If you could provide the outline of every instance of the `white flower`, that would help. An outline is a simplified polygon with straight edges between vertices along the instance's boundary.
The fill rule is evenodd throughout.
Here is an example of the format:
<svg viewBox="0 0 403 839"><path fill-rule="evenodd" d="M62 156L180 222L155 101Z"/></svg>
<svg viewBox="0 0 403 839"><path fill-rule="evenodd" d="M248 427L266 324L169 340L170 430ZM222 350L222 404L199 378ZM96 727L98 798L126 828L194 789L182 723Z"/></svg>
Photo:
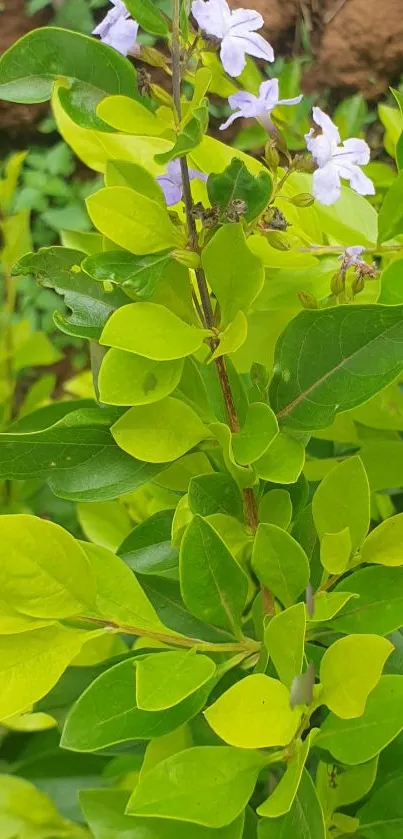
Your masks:
<svg viewBox="0 0 403 839"><path fill-rule="evenodd" d="M318 201L325 205L330 205L336 202L340 196L341 186L341 178L348 180L352 189L361 195L375 195L375 189L371 180L361 171L360 167L370 162L370 148L364 140L354 138L346 140L342 145L339 132L336 126L329 117L319 107L313 107L313 120L322 130L319 135L316 129L312 129L306 136L307 146L319 168L314 172L313 181L313 194Z"/></svg>
<svg viewBox="0 0 403 839"><path fill-rule="evenodd" d="M111 0L113 8L108 11L105 17L97 27L93 30L93 34L99 35L102 41L116 49L117 51L126 56L132 50L136 43L139 26L136 21L130 18L130 14L122 0Z"/></svg>
<svg viewBox="0 0 403 839"><path fill-rule="evenodd" d="M255 31L263 27L264 21L261 15L253 10L239 9L232 12L226 0L194 0L192 7L192 13L200 28L209 35L221 40L221 50L220 54L223 67L230 76L237 77L241 74L246 64L246 55L264 59L270 62L274 62L274 55L273 48Z"/></svg>
<svg viewBox="0 0 403 839"><path fill-rule="evenodd" d="M279 100L279 83L277 79L273 79L264 82L261 84L258 96L245 92L236 93L229 97L229 103L233 109L237 109L228 119L225 123L220 126L220 130L224 130L230 126L235 120L241 117L256 117L269 131L272 126L270 116L273 109L278 105L294 105L299 103L303 95L290 99Z"/></svg>

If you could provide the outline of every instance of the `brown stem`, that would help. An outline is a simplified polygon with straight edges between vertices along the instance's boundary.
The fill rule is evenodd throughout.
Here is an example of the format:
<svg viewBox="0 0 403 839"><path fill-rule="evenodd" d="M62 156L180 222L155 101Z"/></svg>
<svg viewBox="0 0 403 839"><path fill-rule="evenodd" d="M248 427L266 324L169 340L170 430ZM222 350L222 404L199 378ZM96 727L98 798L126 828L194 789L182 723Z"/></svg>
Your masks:
<svg viewBox="0 0 403 839"><path fill-rule="evenodd" d="M173 0L172 58L173 95L178 123L181 119L181 59L180 36L180 0ZM190 247L195 253L200 253L196 223L192 212L193 203L187 159L184 155L180 160L184 202L188 229ZM227 414L229 426L232 433L238 432L240 427L229 379L225 360L222 356L214 360L216 366ZM214 313L207 283L203 269L199 267L195 272L203 316L204 325L209 329L214 328ZM253 489L245 489L243 493L245 517L248 524L254 532L258 523L258 514ZM213 352L216 347L217 343L213 338L209 343Z"/></svg>

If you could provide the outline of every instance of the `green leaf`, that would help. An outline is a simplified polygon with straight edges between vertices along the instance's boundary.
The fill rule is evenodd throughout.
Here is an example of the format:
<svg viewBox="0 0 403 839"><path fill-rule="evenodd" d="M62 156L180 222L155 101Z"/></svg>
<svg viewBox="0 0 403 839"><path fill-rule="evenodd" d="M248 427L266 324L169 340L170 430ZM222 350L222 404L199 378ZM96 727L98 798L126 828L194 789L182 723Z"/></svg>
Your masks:
<svg viewBox="0 0 403 839"><path fill-rule="evenodd" d="M324 533L322 537L320 548L320 555L321 563L326 571L330 574L340 575L346 571L352 554L352 545L349 527L345 527L344 529L335 533Z"/></svg>
<svg viewBox="0 0 403 839"><path fill-rule="evenodd" d="M126 538L117 551L128 566L137 574L155 575L179 579L178 565L179 557L177 549L171 546L171 534L173 515L172 510L164 510L159 512L137 525Z"/></svg>
<svg viewBox="0 0 403 839"><path fill-rule="evenodd" d="M156 303L143 302L125 305L110 318L102 334L101 339L102 344L135 353L157 361L166 361L186 357L197 351L202 345L205 337L209 334L208 330L200 329L190 326L179 318L174 313L164 306Z"/></svg>
<svg viewBox="0 0 403 839"><path fill-rule="evenodd" d="M109 251L89 256L82 262L82 269L98 282L109 282L120 287L130 295L136 295L142 300L146 300L152 297L168 265L172 259L170 250L155 254L142 256L136 256L125 251Z"/></svg>
<svg viewBox="0 0 403 839"><path fill-rule="evenodd" d="M195 412L183 402L172 397L167 397L159 402L132 408L121 417L112 427L112 434L118 446L134 457L153 463L161 463L172 462L195 446L209 435L207 430Z"/></svg>
<svg viewBox="0 0 403 839"><path fill-rule="evenodd" d="M346 719L360 717L364 713L368 697L379 682L385 662L393 650L393 644L382 636L369 635L352 635L339 639L327 649L321 661L320 676L323 691L320 698L337 716Z"/></svg>
<svg viewBox="0 0 403 839"><path fill-rule="evenodd" d="M183 235L179 228L174 226L166 209L157 202L126 187L115 186L102 189L90 196L86 202L88 211L94 226L105 236L113 242L132 253L140 255L157 253L165 249L183 246Z"/></svg>
<svg viewBox="0 0 403 839"><path fill-rule="evenodd" d="M232 686L223 694L204 713L209 725L220 738L232 746L244 749L275 747L288 745L295 735L301 720L301 709L290 709L290 691L280 682L264 674L257 673L246 677Z"/></svg>
<svg viewBox="0 0 403 839"><path fill-rule="evenodd" d="M214 472L204 474L191 478L189 485L188 494L189 506L192 512L201 516L207 516L218 513L227 514L233 516L238 519L243 520L243 500L239 489L237 485L230 475L223 473Z"/></svg>
<svg viewBox="0 0 403 839"><path fill-rule="evenodd" d="M398 839L402 835L403 823L403 803L401 794L402 782L402 775L400 774L396 777L392 778L378 788L371 797L358 812L360 825L359 830L365 839Z"/></svg>
<svg viewBox="0 0 403 839"><path fill-rule="evenodd" d="M367 536L361 549L361 558L364 563L373 563L391 567L395 567L403 565L402 545L403 535L403 514L400 513L384 521Z"/></svg>
<svg viewBox="0 0 403 839"><path fill-rule="evenodd" d="M292 606L308 585L310 572L308 559L303 549L290 534L275 525L260 523L256 534L252 557L252 565L262 585L270 591L279 599L285 608Z"/></svg>
<svg viewBox="0 0 403 839"><path fill-rule="evenodd" d="M298 479L304 467L305 459L305 449L302 443L294 438L282 432L280 432L273 440L264 454L254 463L254 467L259 477L266 481L274 483L291 484L295 483Z"/></svg>
<svg viewBox="0 0 403 839"><path fill-rule="evenodd" d="M174 730L199 713L204 706L211 687L207 684L175 707L158 713L141 710L136 706L135 677L135 660L129 659L112 667L98 677L81 695L69 713L63 731L61 744L63 748L79 752L90 752L109 747L116 744L139 740L148 740L160 737Z"/></svg>
<svg viewBox="0 0 403 839"><path fill-rule="evenodd" d="M316 735L317 731L315 728L308 736L303 743L299 742L296 748L296 752L289 761L285 772L278 784L268 799L261 804L258 808L259 815L265 818L277 818L289 812L293 804L299 789L304 769L308 756L312 740Z"/></svg>
<svg viewBox="0 0 403 839"><path fill-rule="evenodd" d="M265 819L259 823L258 839L326 839L326 831L324 817L311 777L305 769L302 774L301 782L291 809L287 814L275 819Z"/></svg>
<svg viewBox="0 0 403 839"><path fill-rule="evenodd" d="M0 780L0 791L2 832L3 836L9 836L11 832L20 836L43 836L63 834L69 836L74 834L75 825L60 815L50 797L43 791L35 787L28 781L14 775L2 774Z"/></svg>
<svg viewBox="0 0 403 839"><path fill-rule="evenodd" d="M126 7L132 16L145 31L157 36L162 37L169 35L168 25L164 16L151 0L127 0Z"/></svg>
<svg viewBox="0 0 403 839"><path fill-rule="evenodd" d="M98 116L109 126L123 133L131 135L157 136L161 135L166 127L163 121L159 120L156 114L142 103L124 95L115 95L104 98L98 106L97 111ZM107 183L107 187L115 184Z"/></svg>
<svg viewBox="0 0 403 839"><path fill-rule="evenodd" d="M103 288L81 271L80 266L85 254L79 251L60 247L41 248L37 253L26 254L14 267L12 272L17 275L34 275L40 284L47 288L52 288L63 297L66 305L73 312L68 319L57 312L57 325L69 334L96 340L101 334L102 328L113 311L127 302L127 297L118 289L106 294Z"/></svg>
<svg viewBox="0 0 403 839"><path fill-rule="evenodd" d="M316 788L323 807L327 813L332 813L339 807L347 806L363 798L370 790L374 783L377 774L378 764L378 755L371 760L361 765L346 767L331 767L327 764L319 762L316 777ZM333 773L328 769L333 769Z"/></svg>
<svg viewBox="0 0 403 839"><path fill-rule="evenodd" d="M105 184L107 187L118 186L123 186L128 187L141 194L159 203L166 209L166 203L164 194L159 184L151 173L143 166L133 161L127 160L110 159L106 161ZM132 255L133 262L137 261Z"/></svg>
<svg viewBox="0 0 403 839"><path fill-rule="evenodd" d="M264 266L260 259L249 249L242 226L238 224L227 224L219 229L202 252L202 264L208 281L217 299L221 309L222 323L226 325L232 322L240 310L247 312L253 301L262 289L264 282Z"/></svg>
<svg viewBox="0 0 403 839"><path fill-rule="evenodd" d="M62 80L69 85L61 88L63 103L71 117L83 127L100 131L110 130L96 115L96 107L105 96L119 93L132 97L136 92L136 76L133 66L115 50L93 38L55 27L41 27L27 34L3 54L0 63L0 97L4 100L25 104L44 102L50 99L56 82Z"/></svg>
<svg viewBox="0 0 403 839"><path fill-rule="evenodd" d="M2 597L12 606L25 614L41 618L63 618L78 614L84 610L93 607L95 598L95 587L93 575L85 554L73 537L59 525L30 515L20 514L0 516L0 538L3 553L2 564Z"/></svg>
<svg viewBox="0 0 403 839"><path fill-rule="evenodd" d="M387 305L395 305L403 302L402 278L403 272L403 259L398 259L392 262L386 267L381 276L381 288L378 302Z"/></svg>
<svg viewBox="0 0 403 839"><path fill-rule="evenodd" d="M219 336L219 343L216 349L212 355L210 361L214 360L224 355L229 355L234 353L243 345L246 340L248 331L248 322L246 317L242 311L239 311L234 319Z"/></svg>
<svg viewBox="0 0 403 839"><path fill-rule="evenodd" d="M86 539L113 552L118 548L124 538L130 532L132 524L127 510L123 504L119 501L105 501L107 502L83 503L79 503L76 508L78 520Z"/></svg>
<svg viewBox="0 0 403 839"><path fill-rule="evenodd" d="M266 493L262 498L259 505L259 521L265 523L274 524L283 529L287 530L291 522L293 513L293 508L289 492L283 489L274 489Z"/></svg>
<svg viewBox="0 0 403 839"><path fill-rule="evenodd" d="M257 752L236 750L228 747L203 746L191 748L172 756L158 764L141 778L129 801L127 812L136 816L161 817L181 821L186 821L215 828L220 828L230 824L244 809L253 791L259 772L265 765L267 758Z"/></svg>
<svg viewBox="0 0 403 839"><path fill-rule="evenodd" d="M170 151L155 155L155 161L160 164L164 165L187 154L200 145L207 130L209 114L208 110L207 99L200 106L192 110L193 117L180 129L175 143Z"/></svg>
<svg viewBox="0 0 403 839"><path fill-rule="evenodd" d="M403 329L402 306L357 305L312 311L304 310L291 321L278 341L275 354L275 373L271 386L271 403L279 419L289 426L301 430L313 430L331 425L337 413L345 411L364 403L397 377L403 366Z"/></svg>
<svg viewBox="0 0 403 839"><path fill-rule="evenodd" d="M317 622L321 623L332 619L346 604L352 598L356 598L359 596L350 593L336 592L334 591L329 593L324 591L319 591L314 598L314 614L308 619L312 622Z"/></svg>
<svg viewBox="0 0 403 839"><path fill-rule="evenodd" d="M212 678L216 668L214 662L205 655L198 655L193 651L173 651L149 656L139 661L137 665L136 694L137 705L141 709L151 711L160 711L174 706L185 699L196 691Z"/></svg>
<svg viewBox="0 0 403 839"><path fill-rule="evenodd" d="M171 394L179 383L183 369L183 360L157 361L117 349L110 349L104 358L100 369L98 381L101 402L112 405L135 406L156 402Z"/></svg>
<svg viewBox="0 0 403 839"><path fill-rule="evenodd" d="M326 534L336 534L348 527L351 537L352 548L355 552L361 545L367 534L370 522L370 493L368 479L360 457L356 456L347 459L336 465L324 478L315 493L312 504L313 517L318 534L321 540Z"/></svg>
<svg viewBox="0 0 403 839"><path fill-rule="evenodd" d="M231 204L235 201L244 201L246 205L245 217L249 223L260 215L266 207L270 199L272 191L272 180L268 172L262 170L257 177L252 175L242 160L234 158L229 166L221 174L210 174L208 181L208 193L211 204L219 206L224 218L231 208Z"/></svg>
<svg viewBox="0 0 403 839"><path fill-rule="evenodd" d="M387 192L383 201L379 214L379 233L378 242L381 244L392 239L397 235L403 233L403 212L402 208L403 190L403 173L399 173L392 185Z"/></svg>
<svg viewBox="0 0 403 839"><path fill-rule="evenodd" d="M130 796L129 790L114 789L80 790L80 804L95 839L110 839L111 835L117 839L176 839L209 839L242 839L244 818L243 813L231 824L220 829L208 828L186 822L177 822L170 819L154 819L129 816L124 813Z"/></svg>
<svg viewBox="0 0 403 839"><path fill-rule="evenodd" d="M240 431L234 434L232 440L233 453L236 461L242 465L247 465L253 463L262 457L278 433L278 424L275 415L268 405L261 402L256 402L249 405L246 420Z"/></svg>
<svg viewBox="0 0 403 839"><path fill-rule="evenodd" d="M403 700L403 677L398 675L384 675L369 697L364 713L359 719L345 720L330 714L322 725L314 745L329 751L339 762L351 765L357 765L370 760L386 747L400 732L403 728L402 704Z"/></svg>
<svg viewBox="0 0 403 839"><path fill-rule="evenodd" d="M174 580L153 576L143 577L139 579L144 590L164 624L171 629L192 638L205 640L212 643L230 643L232 639L231 634L212 626L193 616L187 609L182 599L179 584Z"/></svg>
<svg viewBox="0 0 403 839"><path fill-rule="evenodd" d="M182 597L187 608L198 618L236 635L240 635L241 618L246 602L248 590L247 577L238 565L214 528L204 519L197 514L189 525L182 540L180 552L180 576Z"/></svg>
<svg viewBox="0 0 403 839"><path fill-rule="evenodd" d="M295 676L301 675L304 656L305 633L306 627L306 612L304 603L299 603L272 617L265 630L264 641L266 647L280 679L283 684L290 688Z"/></svg>
<svg viewBox="0 0 403 839"><path fill-rule="evenodd" d="M161 622L139 583L124 561L105 548L87 543L81 542L82 547L91 565L95 578L97 590L96 603L96 612L104 618L110 621L129 626L138 630L138 635L147 635L148 631L166 633L166 628Z"/></svg>
<svg viewBox="0 0 403 839"><path fill-rule="evenodd" d="M57 682L70 663L79 653L84 643L99 634L100 629L93 633L74 630L63 626L53 625L32 630L21 635L4 636L0 638L0 674L2 682L2 688L0 700L0 720L4 719L25 710L48 693Z"/></svg>
<svg viewBox="0 0 403 839"><path fill-rule="evenodd" d="M332 622L332 627L339 631L347 633L374 633L384 636L389 634L402 626L403 593L403 569L373 566L359 570L341 581L336 587L335 593L347 592L358 595L358 598L351 599L339 614Z"/></svg>
<svg viewBox="0 0 403 839"><path fill-rule="evenodd" d="M103 501L116 498L132 491L147 483L160 471L161 467L138 461L128 455L117 446L108 428L116 417L115 413L111 416L106 408L72 411L49 428L40 429L24 433L25 426L15 433L7 433L0 435L0 474L4 478L20 479L41 477L47 480L53 492L60 497L76 501Z"/></svg>

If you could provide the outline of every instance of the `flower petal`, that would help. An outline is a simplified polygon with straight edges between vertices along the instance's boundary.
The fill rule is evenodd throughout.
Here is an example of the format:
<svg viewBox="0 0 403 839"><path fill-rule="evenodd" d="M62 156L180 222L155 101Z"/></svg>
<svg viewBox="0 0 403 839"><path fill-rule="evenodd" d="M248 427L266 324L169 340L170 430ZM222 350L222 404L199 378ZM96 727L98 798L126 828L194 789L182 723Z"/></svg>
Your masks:
<svg viewBox="0 0 403 839"><path fill-rule="evenodd" d="M263 105L264 103L265 110L271 111L278 104L279 100L279 83L278 79L270 79L260 84L259 94L259 98Z"/></svg>
<svg viewBox="0 0 403 839"><path fill-rule="evenodd" d="M241 8L232 12L231 16L230 33L237 36L246 33L257 30L263 27L264 23L262 15L258 12Z"/></svg>
<svg viewBox="0 0 403 839"><path fill-rule="evenodd" d="M371 195L375 195L375 188L373 183L368 176L364 174L358 165L350 164L342 166L336 164L341 178L344 178L348 180L352 189L362 196Z"/></svg>
<svg viewBox="0 0 403 839"><path fill-rule="evenodd" d="M330 142L339 145L341 141L339 131L337 127L328 115L323 112L319 107L313 107L313 120L322 130L324 136L329 139Z"/></svg>
<svg viewBox="0 0 403 839"><path fill-rule="evenodd" d="M348 155L349 162L360 165L365 165L369 163L371 154L369 145L367 144L365 140L354 138L346 140L342 145L343 153Z"/></svg>
<svg viewBox="0 0 403 839"><path fill-rule="evenodd" d="M170 180L175 184L182 189L182 181L181 166L180 159L176 158L169 163L167 167L167 175Z"/></svg>
<svg viewBox="0 0 403 839"><path fill-rule="evenodd" d="M220 53L221 61L225 71L232 77L239 77L246 65L245 50L240 39L227 35L222 41Z"/></svg>
<svg viewBox="0 0 403 839"><path fill-rule="evenodd" d="M116 49L117 51L126 56L135 44L137 37L139 25L133 20L120 17L113 25L108 27L108 31L103 35L101 35L101 40L105 43Z"/></svg>
<svg viewBox="0 0 403 839"><path fill-rule="evenodd" d="M241 35L236 35L236 40L242 46L244 53L259 58L264 59L269 62L273 62L275 57L273 48L260 34L253 32L246 32Z"/></svg>
<svg viewBox="0 0 403 839"><path fill-rule="evenodd" d="M241 91L230 96L228 100L232 110L239 109L244 117L257 117L260 113L262 109L261 106L260 99L254 95L245 91Z"/></svg>
<svg viewBox="0 0 403 839"><path fill-rule="evenodd" d="M278 105L284 105L288 106L295 105L299 104L302 100L303 98L303 94L299 95L299 96L287 99L280 100L278 101Z"/></svg>
<svg viewBox="0 0 403 839"><path fill-rule="evenodd" d="M231 20L231 12L226 0L197 0L192 3L192 14L201 29L208 34L221 39L225 37L230 28Z"/></svg>
<svg viewBox="0 0 403 839"><path fill-rule="evenodd" d="M206 183L208 179L208 175L198 170L195 170L191 168L189 170L189 174L190 180L198 179Z"/></svg>
<svg viewBox="0 0 403 839"><path fill-rule="evenodd" d="M322 134L315 136L312 129L309 134L305 135L307 146L317 164L321 167L326 165L332 161L332 145L328 137Z"/></svg>
<svg viewBox="0 0 403 839"><path fill-rule="evenodd" d="M160 176L156 178L156 180L162 189L164 193L167 206L172 206L176 204L181 200L183 192L182 188L182 184L179 185L175 183L167 176Z"/></svg>
<svg viewBox="0 0 403 839"><path fill-rule="evenodd" d="M326 166L315 171L313 177L313 196L321 203L327 206L336 202L340 196L341 186L339 174L336 166L329 162Z"/></svg>
<svg viewBox="0 0 403 839"><path fill-rule="evenodd" d="M226 130L231 125L233 124L235 120L244 116L242 112L239 110L231 114L225 122L218 127L222 131Z"/></svg>

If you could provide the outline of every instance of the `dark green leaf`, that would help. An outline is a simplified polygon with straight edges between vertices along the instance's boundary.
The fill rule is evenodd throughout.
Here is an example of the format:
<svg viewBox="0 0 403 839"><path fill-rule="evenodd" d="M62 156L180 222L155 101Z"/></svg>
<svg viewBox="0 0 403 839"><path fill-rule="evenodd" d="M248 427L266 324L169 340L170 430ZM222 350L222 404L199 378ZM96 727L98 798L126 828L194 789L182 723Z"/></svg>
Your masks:
<svg viewBox="0 0 403 839"><path fill-rule="evenodd" d="M247 220L251 221L261 214L268 204L272 191L272 180L268 172L261 172L258 177L253 176L241 160L234 158L229 166L221 174L210 174L208 181L208 192L211 205L217 205L221 208L223 216L225 216L233 201L240 200L246 203L247 210L245 215Z"/></svg>
<svg viewBox="0 0 403 839"><path fill-rule="evenodd" d="M68 499L78 501L98 501L112 499L129 492L150 481L162 468L135 460L120 449L114 441L109 429L119 413L114 409L93 409L73 411L49 428L34 432L7 433L0 435L0 477L20 479L39 477L46 479L55 494Z"/></svg>
<svg viewBox="0 0 403 839"><path fill-rule="evenodd" d="M199 713L204 706L211 688L211 684L205 685L192 695L173 708L159 712L150 712L141 710L136 706L135 677L135 662L128 660L118 664L96 679L81 696L68 715L62 735L61 747L75 751L95 751L115 744L139 740L147 740L162 736L174 730Z"/></svg>
<svg viewBox="0 0 403 839"><path fill-rule="evenodd" d="M176 581L170 579L153 576L147 577L141 576L139 581L163 624L172 630L192 638L205 640L212 643L227 643L231 641L231 635L199 619L190 613L186 608L181 597L180 588Z"/></svg>
<svg viewBox="0 0 403 839"><path fill-rule="evenodd" d="M229 474L221 473L208 473L191 478L188 491L189 495L189 506L193 513L205 516L217 513L221 513L231 515L243 521L243 506L242 497L239 489L235 482Z"/></svg>
<svg viewBox="0 0 403 839"><path fill-rule="evenodd" d="M142 300L147 300L152 297L165 270L172 260L170 251L144 256L136 256L125 251L109 251L99 254L95 254L87 257L82 264L82 269L97 282L103 282L107 281L122 287L130 296L135 295Z"/></svg>
<svg viewBox="0 0 403 839"><path fill-rule="evenodd" d="M130 796L130 791L116 789L106 790L83 790L80 794L80 804L95 839L119 839L120 835L124 839L191 839L236 839L241 839L244 820L243 813L233 823L223 828L217 829L208 828L186 822L175 822L171 820L133 817L125 814L126 807Z"/></svg>
<svg viewBox="0 0 403 839"><path fill-rule="evenodd" d="M403 306L358 305L354 306L339 306L332 309L303 311L289 323L277 343L274 364L275 372L270 389L271 403L279 419L290 427L301 430L313 430L331 425L336 414L358 406L368 400L396 378L403 367Z"/></svg>
<svg viewBox="0 0 403 839"><path fill-rule="evenodd" d="M273 819L264 819L259 823L258 839L326 839L326 833L324 816L312 779L308 772L304 769L299 788L291 809L286 815Z"/></svg>
<svg viewBox="0 0 403 839"><path fill-rule="evenodd" d="M367 839L400 839L403 832L403 798L401 794L403 777L399 774L380 787L364 806L360 809L357 815L360 821L360 834Z"/></svg>
<svg viewBox="0 0 403 839"><path fill-rule="evenodd" d="M53 288L59 294L64 297L65 303L72 313L68 319L58 313L56 319L57 325L68 334L94 339L100 337L104 325L113 311L128 302L125 294L119 288L108 293L98 284L79 268L85 256L83 252L61 247L41 248L37 253L26 254L14 267L13 272L18 275L34 274L39 283L47 288Z"/></svg>
<svg viewBox="0 0 403 839"><path fill-rule="evenodd" d="M130 568L137 574L156 575L173 579L179 579L179 551L171 546L171 532L173 516L173 510L163 510L155 514L145 521L137 525L127 537L119 548L118 553Z"/></svg>
<svg viewBox="0 0 403 839"><path fill-rule="evenodd" d="M400 172L387 192L384 199L379 215L379 235L378 240L380 244L393 238L397 235L403 233L403 172Z"/></svg>
<svg viewBox="0 0 403 839"><path fill-rule="evenodd" d="M180 553L180 575L182 596L187 607L198 618L236 635L239 635L241 618L246 602L248 590L247 578L214 528L204 519L197 515L188 526L182 541Z"/></svg>
<svg viewBox="0 0 403 839"><path fill-rule="evenodd" d="M349 633L374 633L384 636L403 626L403 567L370 566L359 570L345 578L338 584L334 590L339 592L350 592L360 596L350 600L336 618L332 622L332 626L338 631Z"/></svg>
<svg viewBox="0 0 403 839"><path fill-rule="evenodd" d="M138 22L142 29L156 36L167 36L169 33L168 25L163 15L152 0L128 0L124 3L134 19Z"/></svg>
<svg viewBox="0 0 403 839"><path fill-rule="evenodd" d="M63 104L67 105L70 115L83 127L99 130L111 130L96 114L96 106L106 95L123 94L133 98L136 92L136 75L133 66L115 50L91 37L53 27L41 27L27 34L13 45L0 59L0 97L5 100L24 104L44 102L50 99L56 81L65 80L71 90L62 87Z"/></svg>

